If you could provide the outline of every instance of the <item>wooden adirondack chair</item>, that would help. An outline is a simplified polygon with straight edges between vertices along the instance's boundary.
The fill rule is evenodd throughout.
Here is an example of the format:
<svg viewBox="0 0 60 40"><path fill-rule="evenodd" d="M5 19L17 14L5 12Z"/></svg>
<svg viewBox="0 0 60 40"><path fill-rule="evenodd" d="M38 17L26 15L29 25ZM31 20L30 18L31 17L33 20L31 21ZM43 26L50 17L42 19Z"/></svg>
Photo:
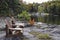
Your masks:
<svg viewBox="0 0 60 40"><path fill-rule="evenodd" d="M5 20L6 26L6 37L11 36L14 36L15 35L18 36L22 35L21 30L20 31L21 27L20 29L19 28L13 28L9 21L7 20ZM12 34L13 31L11 30L15 30L15 34L14 35ZM18 29L19 29L18 31L17 29Z"/></svg>

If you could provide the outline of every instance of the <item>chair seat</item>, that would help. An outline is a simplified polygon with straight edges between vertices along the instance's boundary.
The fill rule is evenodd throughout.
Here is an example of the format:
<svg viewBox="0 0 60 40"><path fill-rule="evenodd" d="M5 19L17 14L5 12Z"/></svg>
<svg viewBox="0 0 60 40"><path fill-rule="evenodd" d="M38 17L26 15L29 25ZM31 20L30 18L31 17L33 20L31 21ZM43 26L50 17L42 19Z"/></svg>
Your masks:
<svg viewBox="0 0 60 40"><path fill-rule="evenodd" d="M22 30L22 28L8 28L11 30Z"/></svg>

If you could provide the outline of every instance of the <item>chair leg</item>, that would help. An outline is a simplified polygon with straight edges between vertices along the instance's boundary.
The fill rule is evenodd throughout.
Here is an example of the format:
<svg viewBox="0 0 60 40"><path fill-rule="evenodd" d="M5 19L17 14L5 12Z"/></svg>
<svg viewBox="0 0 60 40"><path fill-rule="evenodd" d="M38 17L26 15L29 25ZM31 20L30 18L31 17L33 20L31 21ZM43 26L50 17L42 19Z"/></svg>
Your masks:
<svg viewBox="0 0 60 40"><path fill-rule="evenodd" d="M6 26L6 37L9 35L8 30L7 24Z"/></svg>

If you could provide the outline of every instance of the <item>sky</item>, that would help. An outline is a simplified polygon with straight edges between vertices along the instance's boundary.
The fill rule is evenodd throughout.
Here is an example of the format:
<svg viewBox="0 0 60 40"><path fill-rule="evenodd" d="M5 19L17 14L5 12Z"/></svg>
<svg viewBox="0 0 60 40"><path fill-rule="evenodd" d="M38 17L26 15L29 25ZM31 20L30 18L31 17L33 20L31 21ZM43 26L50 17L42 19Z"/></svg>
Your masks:
<svg viewBox="0 0 60 40"><path fill-rule="evenodd" d="M34 3L32 2L38 3L47 2L49 0L22 0L28 3Z"/></svg>

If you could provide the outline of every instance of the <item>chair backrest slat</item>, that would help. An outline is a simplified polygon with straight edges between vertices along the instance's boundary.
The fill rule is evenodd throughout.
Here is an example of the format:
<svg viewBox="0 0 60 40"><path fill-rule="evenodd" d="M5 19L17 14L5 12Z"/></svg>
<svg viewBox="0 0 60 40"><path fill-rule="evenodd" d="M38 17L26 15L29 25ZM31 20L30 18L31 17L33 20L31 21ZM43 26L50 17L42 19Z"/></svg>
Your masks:
<svg viewBox="0 0 60 40"><path fill-rule="evenodd" d="M5 19L6 24L8 27L12 27L12 26L9 21Z"/></svg>
<svg viewBox="0 0 60 40"><path fill-rule="evenodd" d="M15 24L15 20L14 17L10 18L12 19Z"/></svg>

